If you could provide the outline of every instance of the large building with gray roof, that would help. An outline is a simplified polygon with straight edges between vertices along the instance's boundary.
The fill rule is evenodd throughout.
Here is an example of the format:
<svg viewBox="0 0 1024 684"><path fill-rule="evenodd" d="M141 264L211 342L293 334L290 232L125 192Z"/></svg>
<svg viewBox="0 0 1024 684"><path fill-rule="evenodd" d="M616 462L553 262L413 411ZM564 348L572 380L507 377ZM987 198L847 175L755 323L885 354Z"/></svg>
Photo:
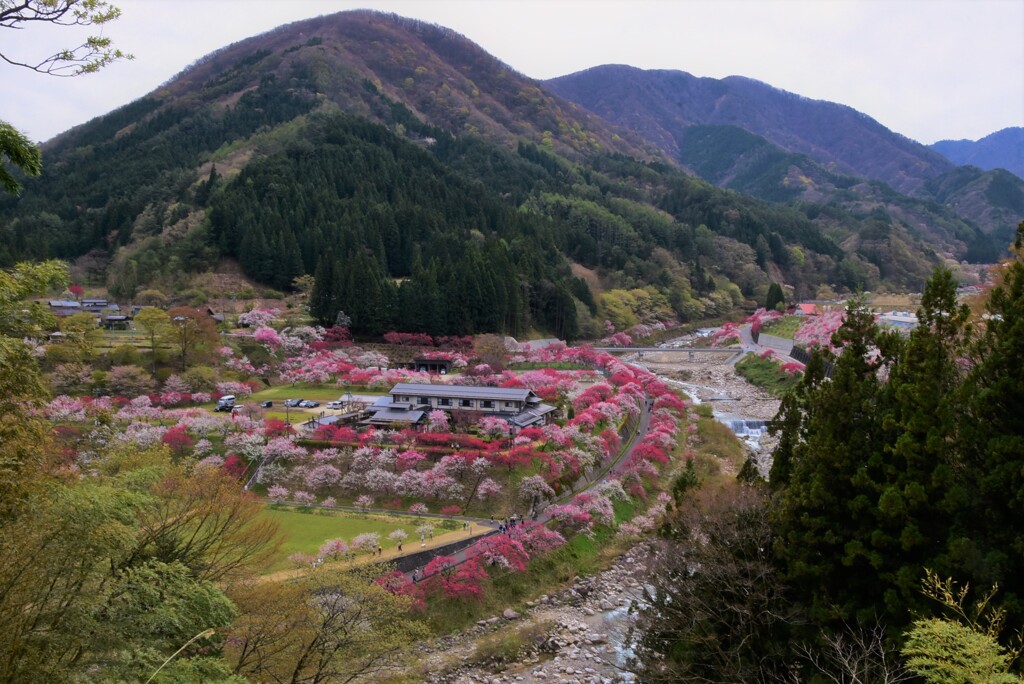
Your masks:
<svg viewBox="0 0 1024 684"><path fill-rule="evenodd" d="M372 414L366 422L373 425L416 424L422 421L425 415L433 410L458 411L492 415L503 418L515 429L549 422L558 408L544 403L532 390L521 388L502 388L419 383L398 383L391 390L388 397L380 399L369 408Z"/></svg>

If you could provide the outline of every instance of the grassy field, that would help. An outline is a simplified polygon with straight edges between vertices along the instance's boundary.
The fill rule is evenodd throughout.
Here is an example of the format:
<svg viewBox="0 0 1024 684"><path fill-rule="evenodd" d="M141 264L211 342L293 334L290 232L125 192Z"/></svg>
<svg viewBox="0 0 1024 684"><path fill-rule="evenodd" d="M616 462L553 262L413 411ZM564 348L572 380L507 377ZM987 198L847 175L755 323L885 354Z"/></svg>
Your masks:
<svg viewBox="0 0 1024 684"><path fill-rule="evenodd" d="M301 423L321 414L330 415L340 412L340 410L329 409L324 405L328 402L339 399L345 390L334 385L313 385L301 383L294 386L286 385L268 388L240 398L236 403L245 406L258 406L263 402L268 400L273 401L273 406L264 413L265 417L286 420L291 423ZM306 399L322 402L320 407L309 409L294 407L286 408L282 403L287 399ZM384 396L385 392L368 392L360 390L358 394L372 394ZM207 407L212 408L216 403L210 403Z"/></svg>
<svg viewBox="0 0 1024 684"><path fill-rule="evenodd" d="M877 309L904 309L913 310L920 305L921 296L917 294L877 294L869 297L869 304Z"/></svg>
<svg viewBox="0 0 1024 684"><path fill-rule="evenodd" d="M797 331L806 319L804 317L790 316L786 316L763 327L761 332L778 337L789 339L793 339Z"/></svg>
<svg viewBox="0 0 1024 684"><path fill-rule="evenodd" d="M694 411L701 417L697 424L698 445L696 449L698 472L702 479L711 482L723 479L732 479L746 460L746 453L742 444L730 428L713 417L713 408L706 404L693 407ZM711 470L701 471L709 466ZM716 468L719 472L713 472Z"/></svg>
<svg viewBox="0 0 1024 684"><path fill-rule="evenodd" d="M294 386L290 385L285 385L269 388L255 393L245 399L258 401L271 400L277 402L292 398L313 400L325 402L339 399L347 391L335 385L313 385L302 383ZM378 394L383 396L386 392L369 392L359 391L358 394Z"/></svg>
<svg viewBox="0 0 1024 684"><path fill-rule="evenodd" d="M736 369L749 383L762 388L774 396L781 397L790 391L799 381L799 376L783 371L777 363L768 359L762 359L753 354L749 354L735 365Z"/></svg>
<svg viewBox="0 0 1024 684"><path fill-rule="evenodd" d="M150 339L146 334L140 331L128 330L102 330L95 346L96 351L108 352L120 346L133 346L141 352L150 352ZM172 350L171 346L164 343L158 343L157 348L163 350Z"/></svg>
<svg viewBox="0 0 1024 684"><path fill-rule="evenodd" d="M323 543L330 539L342 538L349 542L358 534L374 532L381 536L381 546L387 549L394 547L395 543L386 536L397 529L405 530L409 536L406 542L407 550L416 538L415 529L422 524L433 524L437 530L435 537L444 532L439 526L443 521L435 519L419 519L408 517L390 517L382 515L350 513L274 505L264 510L263 516L278 523L285 537L280 553L266 571L271 572L289 567L288 557L297 552L315 554Z"/></svg>

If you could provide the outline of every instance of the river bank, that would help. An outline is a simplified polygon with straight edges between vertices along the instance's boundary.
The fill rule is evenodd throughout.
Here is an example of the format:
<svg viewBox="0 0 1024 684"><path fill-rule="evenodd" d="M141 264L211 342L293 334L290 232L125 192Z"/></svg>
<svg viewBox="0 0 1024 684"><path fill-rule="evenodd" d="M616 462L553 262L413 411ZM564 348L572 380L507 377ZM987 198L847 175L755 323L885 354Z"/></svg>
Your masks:
<svg viewBox="0 0 1024 684"><path fill-rule="evenodd" d="M623 669L628 653L624 646L630 622L629 607L642 596L642 580L646 572L649 549L646 544L640 544L618 558L610 568L590 577L577 578L570 587L540 597L530 602L522 615L511 610L479 622L473 628L458 635L447 637L423 649L422 660L429 684L546 684L552 682L572 682L582 684L616 684L636 681L635 676ZM502 633L516 633L529 641L514 663L502 663L488 656L487 641Z"/></svg>

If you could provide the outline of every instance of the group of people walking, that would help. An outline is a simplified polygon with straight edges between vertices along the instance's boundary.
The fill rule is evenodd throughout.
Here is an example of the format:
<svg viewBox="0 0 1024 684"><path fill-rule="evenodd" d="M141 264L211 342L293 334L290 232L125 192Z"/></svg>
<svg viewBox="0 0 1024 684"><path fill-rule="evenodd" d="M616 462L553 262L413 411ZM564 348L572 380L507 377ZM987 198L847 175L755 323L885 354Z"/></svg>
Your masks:
<svg viewBox="0 0 1024 684"><path fill-rule="evenodd" d="M523 520L517 513L513 513L510 517L505 518L503 521L499 521L498 526L499 533L505 533L515 528L517 524L521 524ZM530 512L531 520L537 520L537 513L535 509ZM491 523L495 522L494 517L490 516Z"/></svg>

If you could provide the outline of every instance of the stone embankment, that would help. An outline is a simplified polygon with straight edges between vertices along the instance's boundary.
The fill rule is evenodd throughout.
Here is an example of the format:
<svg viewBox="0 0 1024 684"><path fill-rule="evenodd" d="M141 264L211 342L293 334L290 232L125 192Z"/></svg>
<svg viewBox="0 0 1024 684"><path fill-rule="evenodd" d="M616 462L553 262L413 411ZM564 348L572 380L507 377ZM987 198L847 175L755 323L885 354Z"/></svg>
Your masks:
<svg viewBox="0 0 1024 684"><path fill-rule="evenodd" d="M627 613L631 604L640 599L648 551L644 544L624 554L608 569L594 576L577 579L571 587L530 601L522 614L510 610L479 622L472 628L455 637L448 637L425 649L425 659L433 673L425 680L431 684L494 684L570 682L582 684L613 684L636 681L635 676L624 670L626 658L625 642L630 620ZM526 644L514 663L476 662L471 665L457 663L475 662L476 645L494 631L515 629L533 635L532 642Z"/></svg>

